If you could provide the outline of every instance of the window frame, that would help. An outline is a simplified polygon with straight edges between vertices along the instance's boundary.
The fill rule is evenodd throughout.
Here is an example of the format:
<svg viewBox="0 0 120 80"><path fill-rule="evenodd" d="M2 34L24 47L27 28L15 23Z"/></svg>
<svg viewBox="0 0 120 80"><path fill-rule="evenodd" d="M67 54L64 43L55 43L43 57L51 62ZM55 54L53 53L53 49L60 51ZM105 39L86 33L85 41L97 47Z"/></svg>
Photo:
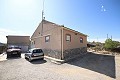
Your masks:
<svg viewBox="0 0 120 80"><path fill-rule="evenodd" d="M50 42L50 36L51 35L47 35L46 37L45 35L45 42ZM46 38L48 37L49 39L47 41Z"/></svg>
<svg viewBox="0 0 120 80"><path fill-rule="evenodd" d="M34 46L35 44L35 39L34 41Z"/></svg>
<svg viewBox="0 0 120 80"><path fill-rule="evenodd" d="M36 49L31 52L33 53L42 53L44 52L40 49Z"/></svg>
<svg viewBox="0 0 120 80"><path fill-rule="evenodd" d="M83 43L83 37L80 37L80 43Z"/></svg>
<svg viewBox="0 0 120 80"><path fill-rule="evenodd" d="M71 42L71 36L70 34L66 34L66 40L67 42ZM67 39L67 35L68 36L70 37L70 40Z"/></svg>

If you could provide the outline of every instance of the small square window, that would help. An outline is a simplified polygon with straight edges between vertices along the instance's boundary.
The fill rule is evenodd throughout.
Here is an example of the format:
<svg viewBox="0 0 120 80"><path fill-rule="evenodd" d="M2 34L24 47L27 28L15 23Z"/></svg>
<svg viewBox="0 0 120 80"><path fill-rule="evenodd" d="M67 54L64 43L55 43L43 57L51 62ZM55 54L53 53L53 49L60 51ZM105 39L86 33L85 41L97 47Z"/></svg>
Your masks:
<svg viewBox="0 0 120 80"><path fill-rule="evenodd" d="M80 43L83 43L83 39L84 38L80 37Z"/></svg>
<svg viewBox="0 0 120 80"><path fill-rule="evenodd" d="M50 36L45 36L45 42L49 42L50 40Z"/></svg>
<svg viewBox="0 0 120 80"><path fill-rule="evenodd" d="M66 35L66 41L71 42L71 35L67 34Z"/></svg>

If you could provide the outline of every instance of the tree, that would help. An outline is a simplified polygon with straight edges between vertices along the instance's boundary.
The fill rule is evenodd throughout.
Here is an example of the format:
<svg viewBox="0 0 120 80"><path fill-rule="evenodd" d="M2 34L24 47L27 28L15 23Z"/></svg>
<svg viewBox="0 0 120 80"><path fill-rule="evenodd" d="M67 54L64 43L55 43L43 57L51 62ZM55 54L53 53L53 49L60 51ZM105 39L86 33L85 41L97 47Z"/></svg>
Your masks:
<svg viewBox="0 0 120 80"><path fill-rule="evenodd" d="M113 47L113 43L112 39L106 39L105 44L105 49L112 49Z"/></svg>
<svg viewBox="0 0 120 80"><path fill-rule="evenodd" d="M118 48L116 47L120 45L120 43L117 41L112 41L112 39L106 39L105 43L105 47L104 45L105 49L110 50L115 49L113 48Z"/></svg>
<svg viewBox="0 0 120 80"><path fill-rule="evenodd" d="M116 48L120 45L120 42L117 41L113 41L113 47Z"/></svg>

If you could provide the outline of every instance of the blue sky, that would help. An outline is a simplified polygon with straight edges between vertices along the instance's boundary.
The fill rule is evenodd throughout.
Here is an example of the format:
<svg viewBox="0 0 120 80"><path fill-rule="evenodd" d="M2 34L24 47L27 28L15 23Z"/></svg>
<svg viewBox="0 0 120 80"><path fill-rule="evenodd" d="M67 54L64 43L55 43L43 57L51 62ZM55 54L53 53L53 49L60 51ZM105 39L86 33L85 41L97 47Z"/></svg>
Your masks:
<svg viewBox="0 0 120 80"><path fill-rule="evenodd" d="M99 41L103 42L106 38L108 33L109 38L110 37L112 36L113 40L117 40L120 41L120 0L45 0L44 12L45 19L52 22L62 25L64 25L69 28L73 29L88 35L88 41ZM31 36L41 21L41 13L43 8L43 4L42 0L0 0L0 42L6 43L6 37L4 36L11 35L27 35Z"/></svg>

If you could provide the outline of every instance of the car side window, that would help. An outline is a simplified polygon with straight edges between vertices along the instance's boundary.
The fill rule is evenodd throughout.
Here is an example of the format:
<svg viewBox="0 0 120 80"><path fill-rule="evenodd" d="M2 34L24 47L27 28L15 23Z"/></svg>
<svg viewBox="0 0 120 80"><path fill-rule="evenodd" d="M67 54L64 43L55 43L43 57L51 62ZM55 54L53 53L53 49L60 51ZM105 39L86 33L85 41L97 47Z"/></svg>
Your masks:
<svg viewBox="0 0 120 80"><path fill-rule="evenodd" d="M41 54L43 52L40 48L39 51Z"/></svg>

